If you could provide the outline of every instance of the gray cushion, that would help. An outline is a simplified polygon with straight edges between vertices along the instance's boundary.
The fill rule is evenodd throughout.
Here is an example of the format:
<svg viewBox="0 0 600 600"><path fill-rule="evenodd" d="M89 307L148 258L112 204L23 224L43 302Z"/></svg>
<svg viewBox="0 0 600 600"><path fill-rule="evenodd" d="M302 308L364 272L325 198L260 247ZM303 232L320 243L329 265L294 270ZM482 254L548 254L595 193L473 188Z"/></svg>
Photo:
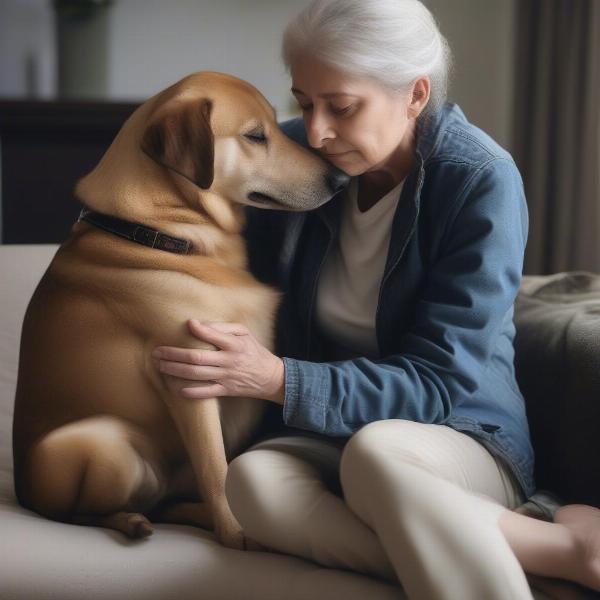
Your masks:
<svg viewBox="0 0 600 600"><path fill-rule="evenodd" d="M517 378L526 400L527 411L536 458L536 486L558 493L564 501L600 505L600 336L600 276L584 272L568 272L547 276L524 276L516 304L515 319L517 334L515 341Z"/></svg>

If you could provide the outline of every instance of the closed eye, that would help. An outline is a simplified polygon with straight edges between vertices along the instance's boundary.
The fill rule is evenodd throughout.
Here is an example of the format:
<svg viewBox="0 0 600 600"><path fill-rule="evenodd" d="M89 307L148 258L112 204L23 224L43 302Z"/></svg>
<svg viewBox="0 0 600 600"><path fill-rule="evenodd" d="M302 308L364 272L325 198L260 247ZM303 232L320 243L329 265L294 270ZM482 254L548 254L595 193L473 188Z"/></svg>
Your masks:
<svg viewBox="0 0 600 600"><path fill-rule="evenodd" d="M345 107L337 108L333 106L329 106L329 111L333 114L337 116L342 116L348 114L353 111L354 105L352 104ZM300 103L300 107L303 112L310 112L313 108L313 104L305 105L301 105Z"/></svg>
<svg viewBox="0 0 600 600"><path fill-rule="evenodd" d="M262 144L267 144L267 139L263 132L259 130L255 130L248 133L244 134L244 137L253 143Z"/></svg>
<svg viewBox="0 0 600 600"><path fill-rule="evenodd" d="M348 106L341 108L331 107L331 111L335 114L338 115L342 115L347 113L352 109L353 105L348 105Z"/></svg>

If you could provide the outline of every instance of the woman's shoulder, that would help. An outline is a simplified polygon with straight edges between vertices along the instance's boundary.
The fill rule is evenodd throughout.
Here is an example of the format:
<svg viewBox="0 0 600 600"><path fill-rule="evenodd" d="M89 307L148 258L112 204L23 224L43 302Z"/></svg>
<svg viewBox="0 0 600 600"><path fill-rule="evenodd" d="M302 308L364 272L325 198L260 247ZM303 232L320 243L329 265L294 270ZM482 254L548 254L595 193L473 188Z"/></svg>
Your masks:
<svg viewBox="0 0 600 600"><path fill-rule="evenodd" d="M496 206L518 203L520 211L524 202L522 178L512 156L491 137L477 126L469 122L458 105L447 103L433 115L425 126L421 125L417 142L417 148L422 157L428 199L436 206L444 205L451 211L460 206L467 197L494 196Z"/></svg>
<svg viewBox="0 0 600 600"><path fill-rule="evenodd" d="M452 103L447 103L420 124L417 142L418 148L424 159L425 164L445 163L449 166L454 166L468 170L481 168L494 161L507 161L516 167L512 155L487 133L469 121L459 106Z"/></svg>
<svg viewBox="0 0 600 600"><path fill-rule="evenodd" d="M465 217L483 225L493 220L497 225L504 222L515 223L520 220L522 228L514 227L515 232L524 235L528 220L522 178L511 155L486 133L468 121L458 105L446 104L433 118L420 141L420 151L423 157L424 183L420 198L423 224L434 223L437 228L440 222L452 223L460 211Z"/></svg>

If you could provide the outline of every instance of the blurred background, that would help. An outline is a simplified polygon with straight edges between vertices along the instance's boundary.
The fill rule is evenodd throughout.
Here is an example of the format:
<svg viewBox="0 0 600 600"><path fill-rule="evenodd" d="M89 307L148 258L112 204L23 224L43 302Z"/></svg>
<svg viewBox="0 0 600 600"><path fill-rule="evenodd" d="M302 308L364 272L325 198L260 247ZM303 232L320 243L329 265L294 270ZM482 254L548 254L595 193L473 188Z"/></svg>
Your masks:
<svg viewBox="0 0 600 600"><path fill-rule="evenodd" d="M80 210L71 193L75 180L93 167L129 113L143 100L197 69L224 71L246 79L260 89L277 110L281 120L297 114L288 79L280 60L280 40L285 25L309 0L0 0L0 61L1 243L61 242ZM530 237L526 260L526 273L545 273L571 269L600 270L600 0L425 0L451 45L455 60L448 100L458 103L471 121L486 131L513 154L524 178L530 211Z"/></svg>

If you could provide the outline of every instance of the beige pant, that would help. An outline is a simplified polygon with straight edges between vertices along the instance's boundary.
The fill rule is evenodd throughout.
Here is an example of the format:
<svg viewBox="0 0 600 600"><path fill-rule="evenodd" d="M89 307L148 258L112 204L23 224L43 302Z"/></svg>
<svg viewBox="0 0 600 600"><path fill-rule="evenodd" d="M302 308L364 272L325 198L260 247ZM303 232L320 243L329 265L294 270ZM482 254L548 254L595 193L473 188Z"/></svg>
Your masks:
<svg viewBox="0 0 600 600"><path fill-rule="evenodd" d="M287 435L260 441L230 463L226 484L226 493L232 510L248 536L270 549L308 559L325 566L352 570L400 583L410 599L436 600L531 599L532 595L524 573L497 524L501 513L522 503L524 499L516 482L506 466L472 438L445 426L394 419L374 422L362 428L347 441L315 434Z"/></svg>

